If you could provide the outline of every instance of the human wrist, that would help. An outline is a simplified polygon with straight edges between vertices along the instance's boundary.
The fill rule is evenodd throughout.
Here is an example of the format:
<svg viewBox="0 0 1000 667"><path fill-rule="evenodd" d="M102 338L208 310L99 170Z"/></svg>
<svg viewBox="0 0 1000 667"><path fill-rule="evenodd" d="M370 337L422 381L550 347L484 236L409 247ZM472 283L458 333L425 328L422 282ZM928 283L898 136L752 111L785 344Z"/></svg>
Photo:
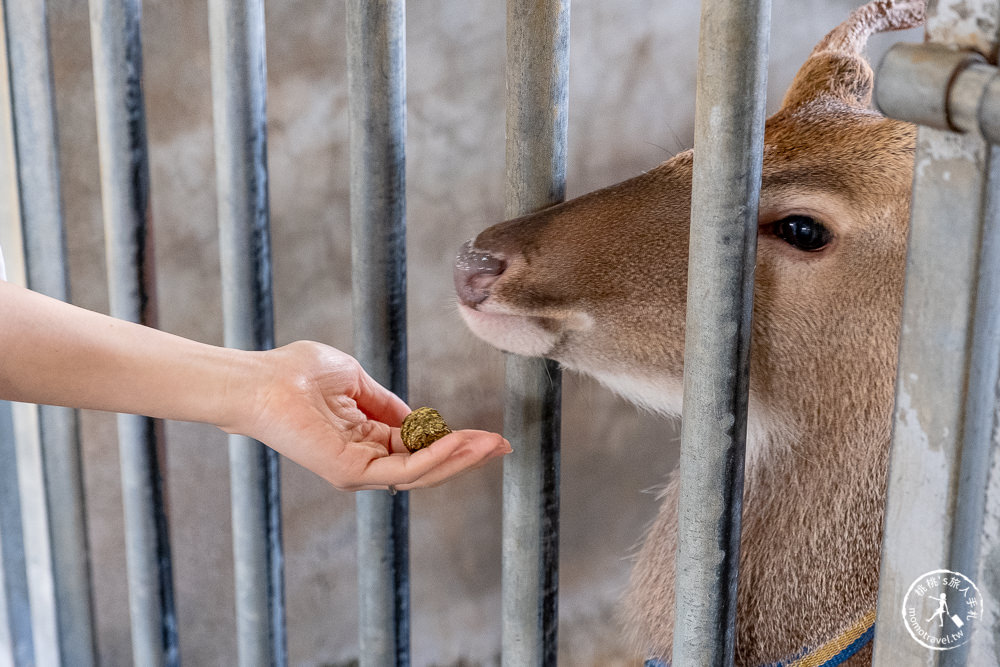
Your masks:
<svg viewBox="0 0 1000 667"><path fill-rule="evenodd" d="M224 356L224 376L221 389L211 422L227 433L257 437L255 432L259 414L273 383L274 373L270 371L267 361L268 352L250 351L228 348L219 348Z"/></svg>

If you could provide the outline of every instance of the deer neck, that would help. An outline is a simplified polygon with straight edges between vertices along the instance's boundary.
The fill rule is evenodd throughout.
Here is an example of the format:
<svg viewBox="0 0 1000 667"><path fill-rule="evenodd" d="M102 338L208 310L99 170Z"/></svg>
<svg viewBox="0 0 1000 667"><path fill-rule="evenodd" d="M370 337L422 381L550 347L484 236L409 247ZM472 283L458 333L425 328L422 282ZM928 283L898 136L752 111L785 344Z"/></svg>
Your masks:
<svg viewBox="0 0 1000 667"><path fill-rule="evenodd" d="M870 427L876 420L860 423L833 410L828 424L821 421L797 430L773 424L767 429L768 417L751 414L748 435L748 454L744 494L738 621L737 664L758 665L786 658L804 647L830 640L875 607L889 431L888 409L882 426ZM676 475L663 491L660 513L639 553L623 608L637 648L654 656L670 656L672 646L678 483ZM682 583L685 575L677 572L677 579Z"/></svg>
<svg viewBox="0 0 1000 667"><path fill-rule="evenodd" d="M772 454L748 471L745 486L739 600L739 663L752 665L780 659L799 649L831 639L874 608L876 601L889 434L887 417L886 428L867 434L842 428L832 428L800 435L794 442L769 442L764 448L777 450L780 462Z"/></svg>

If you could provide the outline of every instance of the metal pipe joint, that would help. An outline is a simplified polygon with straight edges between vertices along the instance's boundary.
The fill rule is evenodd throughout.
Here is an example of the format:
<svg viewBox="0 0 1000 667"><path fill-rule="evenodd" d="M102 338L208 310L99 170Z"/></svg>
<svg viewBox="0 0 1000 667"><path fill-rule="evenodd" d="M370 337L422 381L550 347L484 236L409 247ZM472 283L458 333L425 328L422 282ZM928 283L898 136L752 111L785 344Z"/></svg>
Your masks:
<svg viewBox="0 0 1000 667"><path fill-rule="evenodd" d="M964 133L977 133L991 143L1000 143L1000 69L987 63L982 54L969 50L956 50L934 43L916 44L900 43L891 48L879 66L875 80L875 103L878 109L887 116L938 129Z"/></svg>

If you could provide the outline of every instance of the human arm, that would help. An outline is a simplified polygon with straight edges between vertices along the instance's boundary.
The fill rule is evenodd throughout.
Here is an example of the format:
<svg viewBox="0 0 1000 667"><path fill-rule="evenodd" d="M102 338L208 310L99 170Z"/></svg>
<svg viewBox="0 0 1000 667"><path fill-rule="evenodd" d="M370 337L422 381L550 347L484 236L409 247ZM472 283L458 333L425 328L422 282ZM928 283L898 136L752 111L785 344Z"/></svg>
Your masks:
<svg viewBox="0 0 1000 667"><path fill-rule="evenodd" d="M412 455L401 444L397 427L409 410L404 402L373 381L349 355L322 344L302 341L267 352L250 352L212 346L72 306L0 280L0 399L139 414L161 418L213 424L228 432L254 437L343 489L412 488L434 485L453 475L510 451L509 443L498 435L479 431L459 431Z"/></svg>

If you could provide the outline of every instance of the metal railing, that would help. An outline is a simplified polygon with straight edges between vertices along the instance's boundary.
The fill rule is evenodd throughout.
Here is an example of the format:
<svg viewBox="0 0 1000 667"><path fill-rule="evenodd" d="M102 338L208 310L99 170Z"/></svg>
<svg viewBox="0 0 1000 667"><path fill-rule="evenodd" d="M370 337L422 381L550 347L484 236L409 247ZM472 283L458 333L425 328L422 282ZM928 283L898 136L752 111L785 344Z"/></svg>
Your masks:
<svg viewBox="0 0 1000 667"><path fill-rule="evenodd" d="M90 10L101 181L110 310L111 316L156 327L157 315L150 202L148 153L142 71L141 10L139 0L92 0ZM180 665L165 492L163 479L164 435L162 422L144 416L120 414L117 418L122 480L130 615L134 661L140 665Z"/></svg>
<svg viewBox="0 0 1000 667"><path fill-rule="evenodd" d="M503 430L515 452L504 459L503 474L502 577L502 661L505 666L556 664L557 626L560 411L561 378L558 364L544 359L507 355ZM509 218L529 213L562 201L565 195L566 145L568 112L569 0L509 0L507 4L506 125L505 214Z"/></svg>
<svg viewBox="0 0 1000 667"><path fill-rule="evenodd" d="M997 445L1000 405L1000 152L986 141L1000 136L991 92L1000 81L996 68L985 65L1000 45L997 20L1000 2L980 0L959 7L939 2L928 7L925 45L897 45L884 60L876 78L876 103L888 116L919 123L916 153L896 396L896 405L881 563L874 660L876 665L988 665L1000 660L997 623L1000 600L997 510L1000 504L1000 449ZM929 650L908 635L904 593L925 574L943 570L962 573L979 584L989 616L979 620L971 641L951 651ZM923 619L934 609L916 609Z"/></svg>
<svg viewBox="0 0 1000 667"><path fill-rule="evenodd" d="M263 0L211 0L209 10L216 162L225 344L229 347L258 350L274 347L274 312L272 291L267 159L265 26ZM241 665L282 665L287 661L280 500L279 456L275 451L245 436L229 435L230 479L238 654Z"/></svg>
<svg viewBox="0 0 1000 667"><path fill-rule="evenodd" d="M347 0L347 20L351 174L351 244L355 355L372 377L406 401L407 391L405 220L405 12L403 0ZM410 656L409 617L408 492L361 491L357 495L359 583L359 637L362 665L409 665Z"/></svg>
<svg viewBox="0 0 1000 667"><path fill-rule="evenodd" d="M1000 137L1000 83L981 57L908 55L897 50L879 76L878 102L889 114L937 127L920 129L893 448L878 619L897 617L900 586L941 564L979 576L989 600L1000 604L1000 587L988 560L1000 532L987 504L1000 498L997 407L1000 370L1000 240L997 236L995 151L982 137ZM742 3L705 0L702 11L690 260L688 328L682 449L678 568L686 577L677 597L674 665L733 663L757 198L759 194L770 0ZM0 408L0 660L14 665L97 663L76 418L68 409L2 404ZM355 355L375 379L406 399L405 12L403 0L347 0L351 146L351 206ZM263 0L213 0L209 3L220 238L226 345L264 350L274 344L266 148L266 77ZM504 463L502 602L503 665L557 664L560 374L552 362L508 356L504 430L516 450ZM112 315L155 326L139 0L91 0L92 36ZM2 2L8 124L13 131L18 223L7 243L14 277L56 298L68 299L51 69L44 0ZM510 218L560 202L565 194L570 0L508 0L506 213ZM230 444L238 648L240 665L287 663L277 455L259 443L235 436ZM180 664L165 502L161 477L162 427L156 420L122 415L119 420L134 661L138 666ZM357 493L361 665L409 665L408 494ZM899 623L879 622L875 658L879 664L966 664L971 652L920 652ZM928 33L934 41L995 53L996 21L978 23L978 32L959 31L949 7L931 7ZM918 69L934 94L913 100L909 85ZM997 2L964 3L996 19ZM912 111L926 100L945 100L930 110ZM914 432L914 424L934 424L935 431Z"/></svg>
<svg viewBox="0 0 1000 667"><path fill-rule="evenodd" d="M734 657L737 588L749 382L749 355L758 206L761 179L770 1L743 2L703 1L699 45L686 326L676 572L687 582L677 588L673 655L677 664L731 665Z"/></svg>
<svg viewBox="0 0 1000 667"><path fill-rule="evenodd" d="M79 442L76 412L62 408L16 404L11 406L17 451L16 465L5 468L16 469L20 492L22 546L7 540L17 540L17 530L4 535L4 555L21 548L25 570L21 572L13 556L14 571L4 568L8 587L27 591L31 610L15 607L7 613L18 656L23 656L30 645L39 664L60 664L64 655L79 655L79 665L92 664L95 648ZM5 70L8 74L8 128L13 128L14 178L16 183L17 251L24 256L10 263L26 286L55 298L68 300L69 290L59 172L55 109L45 1L3 3ZM27 586L11 577L27 576ZM31 623L12 623L23 619L26 610Z"/></svg>

